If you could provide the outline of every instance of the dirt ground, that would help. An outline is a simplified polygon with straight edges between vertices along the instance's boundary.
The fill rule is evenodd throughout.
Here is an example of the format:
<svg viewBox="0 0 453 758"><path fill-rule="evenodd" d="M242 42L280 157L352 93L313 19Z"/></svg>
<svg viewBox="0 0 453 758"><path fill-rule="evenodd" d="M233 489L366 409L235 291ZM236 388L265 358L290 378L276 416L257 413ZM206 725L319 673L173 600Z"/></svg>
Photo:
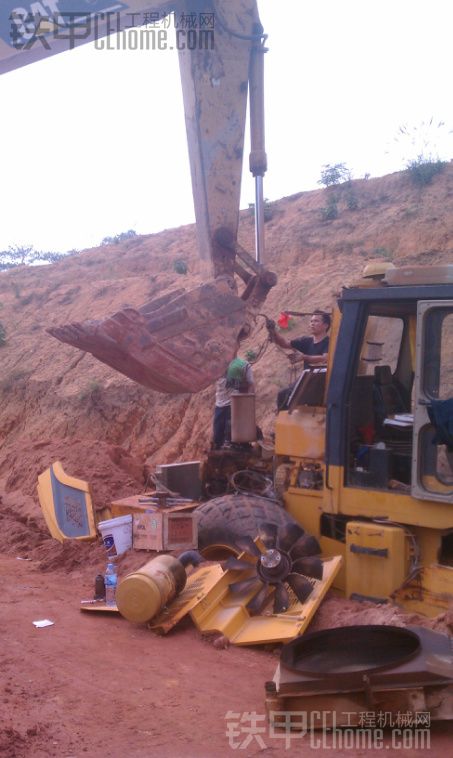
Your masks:
<svg viewBox="0 0 453 758"><path fill-rule="evenodd" d="M0 688L1 696L0 755L9 758L47 757L78 758L102 755L111 758L156 756L160 758L222 758L231 754L283 756L295 751L301 754L332 755L331 743L319 748L310 736L292 738L289 744L270 734L264 720L264 682L272 678L278 662L278 648L272 651L255 648L217 648L213 637L203 639L188 617L165 637L155 635L144 626L134 625L117 615L81 612L79 600L92 597L94 577L105 563L102 546L61 545L47 540L30 554L40 551L45 557L28 559L22 548L0 557L2 595ZM324 604L311 628L341 624L346 617L351 622L367 623L377 619L374 607L357 610L356 604L331 597ZM429 755L435 758L447 753L453 733L453 724L444 722L431 727ZM362 755L381 751L349 748L334 750L339 756ZM389 623L403 623L398 611L391 607L382 613ZM391 734L384 737L387 755L400 755L399 745L392 747ZM249 737L250 715L256 713L256 725L265 730ZM129 570L138 556L123 559L119 574ZM51 627L35 628L32 622L43 618L55 622ZM406 755L427 755L426 748L405 749ZM444 617L436 625L445 625Z"/></svg>

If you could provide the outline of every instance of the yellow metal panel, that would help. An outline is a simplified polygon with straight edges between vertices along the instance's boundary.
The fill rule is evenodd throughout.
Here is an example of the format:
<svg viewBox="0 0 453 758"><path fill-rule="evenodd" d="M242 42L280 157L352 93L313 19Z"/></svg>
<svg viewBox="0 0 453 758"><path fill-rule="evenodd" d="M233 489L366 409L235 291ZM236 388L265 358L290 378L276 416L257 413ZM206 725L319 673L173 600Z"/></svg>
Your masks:
<svg viewBox="0 0 453 758"><path fill-rule="evenodd" d="M306 490L290 487L284 495L285 508L292 517L308 532L319 538L320 528L320 518L322 514L322 490Z"/></svg>
<svg viewBox="0 0 453 758"><path fill-rule="evenodd" d="M441 550L442 536L442 532L438 530L427 529L427 528L412 527L411 531L416 538L420 553L420 558L422 565L427 566L431 564L437 564Z"/></svg>
<svg viewBox="0 0 453 758"><path fill-rule="evenodd" d="M302 457L315 460L324 460L325 452L325 419L326 415L325 408L317 407L302 406L291 412L283 411L278 414L275 430L275 451L277 455L283 455L293 457Z"/></svg>
<svg viewBox="0 0 453 758"><path fill-rule="evenodd" d="M433 529L451 529L453 525L452 503L419 500L396 490L364 488L344 485L344 467L329 466L326 473L328 486L324 495L324 511L342 513L352 517L385 518L402 524L426 527ZM327 504L329 497L334 504L338 492L339 505L332 509ZM334 491L330 495L328 487Z"/></svg>
<svg viewBox="0 0 453 758"><path fill-rule="evenodd" d="M337 574L332 586L344 593L346 586L346 545L340 541L326 537L320 537L319 540L323 557L328 558L335 556L341 555L342 559L342 564Z"/></svg>
<svg viewBox="0 0 453 758"><path fill-rule="evenodd" d="M189 575L184 590L148 624L148 628L155 632L162 634L166 633L198 603L202 600L204 596L221 577L223 575L223 571L220 565L216 564L199 568Z"/></svg>
<svg viewBox="0 0 453 758"><path fill-rule="evenodd" d="M453 594L453 567L434 564L428 567L423 568L412 582L396 594L395 599L399 604L403 605L405 609L432 617L451 609Z"/></svg>
<svg viewBox="0 0 453 758"><path fill-rule="evenodd" d="M352 521L346 526L346 593L348 597L355 594L365 597L386 599L401 586L408 574L409 552L405 530L399 527Z"/></svg>
<svg viewBox="0 0 453 758"><path fill-rule="evenodd" d="M301 603L292 595L293 602L285 613L274 614L267 607L260 616L249 616L246 605L256 592L252 590L246 593L232 593L229 589L229 584L233 581L238 581L249 576L251 572L226 571L220 579L191 611L191 616L198 629L202 632L210 632L217 631L225 636L235 645L261 644L286 642L303 633L309 624L340 568L342 558L338 556L324 562L323 580L310 579L314 587L313 591L305 603Z"/></svg>
<svg viewBox="0 0 453 758"><path fill-rule="evenodd" d="M85 481L66 474L60 461L56 461L48 469L38 476L37 492L41 508L49 531L54 538L62 542L66 539L93 540L97 537L89 484ZM58 495L54 492L52 484L52 477L54 482L76 491L72 493L68 492L60 497L62 501L58 502ZM73 525L77 528L87 528L84 534L74 534Z"/></svg>

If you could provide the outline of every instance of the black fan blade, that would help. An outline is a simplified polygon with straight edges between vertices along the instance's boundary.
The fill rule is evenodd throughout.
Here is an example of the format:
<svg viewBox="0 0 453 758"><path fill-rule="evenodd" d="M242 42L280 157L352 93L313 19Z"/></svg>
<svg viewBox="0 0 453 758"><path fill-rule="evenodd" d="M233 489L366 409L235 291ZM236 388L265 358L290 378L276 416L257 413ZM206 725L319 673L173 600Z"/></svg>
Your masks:
<svg viewBox="0 0 453 758"><path fill-rule="evenodd" d="M296 524L291 524L291 523L281 527L278 531L278 540L277 542L278 548L285 552L288 552L294 543L300 539L304 534L304 530Z"/></svg>
<svg viewBox="0 0 453 758"><path fill-rule="evenodd" d="M309 556L318 555L321 553L320 546L316 538L311 535L304 535L292 546L289 552L292 559L294 561L300 558Z"/></svg>
<svg viewBox="0 0 453 758"><path fill-rule="evenodd" d="M259 526L259 536L264 545L267 549L272 549L276 547L276 541L278 528L275 524L264 522Z"/></svg>
<svg viewBox="0 0 453 758"><path fill-rule="evenodd" d="M260 587L261 583L258 577L256 576L236 582L234 582L229 585L229 589L234 593L238 592L245 592L250 590L254 585L257 589Z"/></svg>
<svg viewBox="0 0 453 758"><path fill-rule="evenodd" d="M294 573L302 574L313 578L321 580L323 576L323 564L319 557L305 557L293 562L291 571Z"/></svg>
<svg viewBox="0 0 453 758"><path fill-rule="evenodd" d="M223 564L223 568L226 570L238 570L251 569L256 567L248 561L231 556Z"/></svg>
<svg viewBox="0 0 453 758"><path fill-rule="evenodd" d="M276 585L275 599L274 597L273 613L281 613L286 611L289 607L290 603L290 599L289 594L285 587L283 583Z"/></svg>
<svg viewBox="0 0 453 758"><path fill-rule="evenodd" d="M304 602L309 596L312 592L313 588L310 582L299 574L290 573L285 581L287 581L290 586L293 590L297 597L300 602Z"/></svg>
<svg viewBox="0 0 453 758"><path fill-rule="evenodd" d="M246 606L251 615L258 615L267 603L269 599L269 584L262 584L261 588L259 591Z"/></svg>
<svg viewBox="0 0 453 758"><path fill-rule="evenodd" d="M234 541L235 545L243 552L246 552L253 556L259 557L262 554L251 537L249 536L237 536Z"/></svg>

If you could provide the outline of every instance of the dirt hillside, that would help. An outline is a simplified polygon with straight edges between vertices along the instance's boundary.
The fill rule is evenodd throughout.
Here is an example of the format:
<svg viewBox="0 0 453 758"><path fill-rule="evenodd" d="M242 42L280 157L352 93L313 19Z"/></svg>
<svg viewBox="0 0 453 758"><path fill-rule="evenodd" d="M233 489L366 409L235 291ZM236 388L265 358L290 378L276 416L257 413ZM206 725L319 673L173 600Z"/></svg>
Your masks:
<svg viewBox="0 0 453 758"><path fill-rule="evenodd" d="M50 266L20 267L0 273L0 320L6 332L6 344L0 347L0 480L4 501L16 517L40 519L36 496L37 475L58 458L68 473L90 481L97 509L121 495L142 490L148 469L156 463L198 459L209 445L213 402L213 387L197 394L173 397L146 390L87 355L56 341L45 332L47 327L90 318L103 317L128 304L137 306L180 286L189 289L209 277L209 267L197 259L195 227L191 225L80 252ZM330 308L340 287L355 278L367 261L378 258L400 264L453 262L453 164L449 164L426 188L415 187L406 172L298 194L272 203L267 208L265 264L278 274L278 283L265 302L266 314L275 319L283 308L306 311L316 307ZM255 367L258 401L258 421L266 433L272 431L276 391L289 381L288 360L272 345ZM250 211L241 212L239 242L253 253L254 222ZM256 330L243 349L258 352L267 336L260 318ZM322 219L333 193L337 197L338 217L328 222ZM291 337L305 332L306 322L297 318ZM177 274L174 264L179 258L187 263L187 274Z"/></svg>

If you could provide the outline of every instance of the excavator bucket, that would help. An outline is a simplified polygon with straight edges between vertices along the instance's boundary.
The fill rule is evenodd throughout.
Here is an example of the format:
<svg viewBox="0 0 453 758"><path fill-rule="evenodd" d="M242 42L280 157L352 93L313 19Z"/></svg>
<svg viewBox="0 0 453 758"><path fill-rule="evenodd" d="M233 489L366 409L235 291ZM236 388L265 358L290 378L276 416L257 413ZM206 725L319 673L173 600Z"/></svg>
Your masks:
<svg viewBox="0 0 453 758"><path fill-rule="evenodd" d="M49 333L60 341L91 353L94 357L147 388L170 394L194 393L204 389L225 373L227 367L237 350L239 336L247 320L245 303L235 294L232 279L220 278L188 292L180 290L146 304L137 310L130 306L101 321L92 320L46 329Z"/></svg>

